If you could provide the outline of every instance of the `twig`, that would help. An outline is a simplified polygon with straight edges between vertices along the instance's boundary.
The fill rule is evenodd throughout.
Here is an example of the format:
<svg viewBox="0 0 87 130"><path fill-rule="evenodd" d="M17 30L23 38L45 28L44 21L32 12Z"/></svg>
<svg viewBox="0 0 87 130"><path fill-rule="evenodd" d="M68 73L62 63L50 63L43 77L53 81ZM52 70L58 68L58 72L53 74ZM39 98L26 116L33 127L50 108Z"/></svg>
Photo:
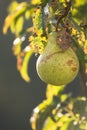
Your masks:
<svg viewBox="0 0 87 130"><path fill-rule="evenodd" d="M63 18L67 16L69 12L71 5L71 0L67 0L66 4L67 6L66 5L64 14L58 17L56 27L56 32L58 28L58 26L59 24L62 19Z"/></svg>

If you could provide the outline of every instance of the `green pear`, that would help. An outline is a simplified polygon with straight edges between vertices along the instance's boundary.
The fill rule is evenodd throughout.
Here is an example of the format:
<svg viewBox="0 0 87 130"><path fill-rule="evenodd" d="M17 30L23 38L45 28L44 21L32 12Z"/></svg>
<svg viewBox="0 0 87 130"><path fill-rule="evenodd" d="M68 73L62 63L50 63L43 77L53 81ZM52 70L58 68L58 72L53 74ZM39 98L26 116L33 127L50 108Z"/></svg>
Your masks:
<svg viewBox="0 0 87 130"><path fill-rule="evenodd" d="M56 32L52 32L49 36L48 38L48 42L43 53L43 54L40 55L37 60L36 67L37 72L41 80L45 82L46 83L58 86L59 85L65 85L69 83L77 76L79 69L79 62L77 57L75 53L70 46L66 51L62 51L62 50L57 43L57 34Z"/></svg>

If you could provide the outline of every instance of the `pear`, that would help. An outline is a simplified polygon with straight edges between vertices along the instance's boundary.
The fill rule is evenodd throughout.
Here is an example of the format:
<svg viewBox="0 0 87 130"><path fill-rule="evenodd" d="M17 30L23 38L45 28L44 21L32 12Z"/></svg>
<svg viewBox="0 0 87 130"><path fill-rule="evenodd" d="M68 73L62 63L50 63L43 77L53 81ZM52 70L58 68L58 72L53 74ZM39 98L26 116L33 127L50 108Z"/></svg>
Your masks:
<svg viewBox="0 0 87 130"><path fill-rule="evenodd" d="M64 51L62 50L57 43L57 34L56 32L52 32L52 34L51 32L48 38L48 42L43 53L38 57L36 64L36 69L39 76L41 80L48 84L56 85L57 86L61 85L65 85L69 83L74 80L74 79L77 75L79 70L79 62L77 57L75 53L70 46L66 51Z"/></svg>

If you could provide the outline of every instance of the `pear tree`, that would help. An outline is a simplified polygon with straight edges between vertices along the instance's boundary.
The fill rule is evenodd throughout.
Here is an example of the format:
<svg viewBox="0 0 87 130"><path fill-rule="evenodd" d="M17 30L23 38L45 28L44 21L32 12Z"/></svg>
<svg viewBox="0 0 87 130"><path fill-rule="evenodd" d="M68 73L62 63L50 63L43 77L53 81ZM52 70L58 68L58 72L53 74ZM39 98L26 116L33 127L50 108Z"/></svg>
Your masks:
<svg viewBox="0 0 87 130"><path fill-rule="evenodd" d="M30 78L28 70L30 60L32 57L33 54L37 60L35 65L36 67L37 74L40 78L40 80L46 84L46 99L35 108L34 109L30 118L30 121L32 129L33 130L87 130L87 0L29 0L31 1L26 0L23 2L19 2L15 0L10 3L8 10L8 14L4 22L3 29L3 33L6 34L9 28L12 34L16 37L14 38L12 47L13 53L17 60L17 69L22 77L26 82L30 82ZM65 88L73 82L74 82L75 78L78 78L82 88L81 91L84 93L79 96L75 97L72 96L74 92L70 93L66 93ZM27 39L27 45L26 41Z"/></svg>

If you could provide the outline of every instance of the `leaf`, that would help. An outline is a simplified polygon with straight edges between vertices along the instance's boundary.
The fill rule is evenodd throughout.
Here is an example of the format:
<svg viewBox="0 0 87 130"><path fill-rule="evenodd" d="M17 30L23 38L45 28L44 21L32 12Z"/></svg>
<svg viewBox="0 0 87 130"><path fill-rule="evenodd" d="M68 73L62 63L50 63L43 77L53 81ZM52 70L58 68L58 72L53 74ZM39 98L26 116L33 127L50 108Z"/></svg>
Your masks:
<svg viewBox="0 0 87 130"><path fill-rule="evenodd" d="M87 10L87 0L82 0L84 1L80 0L79 1L77 0L73 3L73 7L74 7L72 11L72 13L76 20L77 19L79 23L80 21L84 16L84 18L87 17L87 12L86 14Z"/></svg>
<svg viewBox="0 0 87 130"><path fill-rule="evenodd" d="M85 45L83 46L84 48L83 49L85 54L87 55L87 38L85 41Z"/></svg>
<svg viewBox="0 0 87 130"><path fill-rule="evenodd" d="M86 117L87 119L87 102L86 98L77 98L77 100L75 100L74 104L73 108L74 106L73 111L75 114L80 114L80 117Z"/></svg>
<svg viewBox="0 0 87 130"><path fill-rule="evenodd" d="M61 119L60 117L60 120L58 122L59 126L61 123L60 130L71 130L69 129L68 128L70 124L73 120L73 118L72 117L68 117L65 115L63 115ZM72 129L72 128L71 127L71 129Z"/></svg>
<svg viewBox="0 0 87 130"><path fill-rule="evenodd" d="M53 98L53 96L59 96L62 91L64 90L64 86L56 86L48 84L47 86L46 93L46 97L49 99Z"/></svg>
<svg viewBox="0 0 87 130"><path fill-rule="evenodd" d="M30 45L31 49L36 53L37 53L41 54L44 50L45 46L47 42L47 40L45 36L41 37L43 36L31 36L29 37Z"/></svg>
<svg viewBox="0 0 87 130"><path fill-rule="evenodd" d="M8 29L12 23L15 19L17 17L20 15L22 15L26 10L28 6L29 5L25 2L20 3L16 8L15 11L12 12L6 17L3 28L3 33L6 34Z"/></svg>
<svg viewBox="0 0 87 130"><path fill-rule="evenodd" d="M15 10L19 4L18 2L14 0L14 1L11 2L8 8L8 12L10 13L14 11L15 11Z"/></svg>
<svg viewBox="0 0 87 130"><path fill-rule="evenodd" d="M16 34L20 34L22 32L23 28L24 20L23 16L19 17L18 16L15 27L15 32Z"/></svg>
<svg viewBox="0 0 87 130"><path fill-rule="evenodd" d="M65 115L63 116L60 118L59 117L57 121L53 121L52 118L48 117L46 121L45 122L43 129L44 130L52 130L50 129L55 130L72 130L67 128L69 127L69 126L73 119L74 118L70 118Z"/></svg>
<svg viewBox="0 0 87 130"><path fill-rule="evenodd" d="M32 4L40 4L41 2L41 0L31 0Z"/></svg>
<svg viewBox="0 0 87 130"><path fill-rule="evenodd" d="M43 130L56 130L56 122L54 122L49 116L48 119L44 122L46 122L44 125Z"/></svg>
<svg viewBox="0 0 87 130"><path fill-rule="evenodd" d="M34 12L33 19L33 20L34 33L36 33L36 35L41 36L44 32L43 23L43 19L42 8L41 7L37 7Z"/></svg>
<svg viewBox="0 0 87 130"><path fill-rule="evenodd" d="M42 102L42 103L38 105L39 106L35 108L33 112L33 114L30 121L31 121L32 128L35 130L43 130L45 121L46 121L47 118L48 120L48 116L49 118L52 114L52 111L56 106L58 103L58 101L54 101L56 99L53 99L53 102L51 99L48 99Z"/></svg>
<svg viewBox="0 0 87 130"><path fill-rule="evenodd" d="M33 5L38 4L38 5L41 4L44 6L50 1L48 0L31 0L32 4L35 4Z"/></svg>
<svg viewBox="0 0 87 130"><path fill-rule="evenodd" d="M20 54L17 58L17 67L20 73L22 78L27 82L31 81L30 80L30 78L28 74L28 64L33 53L33 51L28 47L26 47L24 51L20 53Z"/></svg>
<svg viewBox="0 0 87 130"><path fill-rule="evenodd" d="M13 53L16 57L17 56L21 53L22 44L25 39L25 36L21 36L23 37L17 37L13 42L13 48L12 46Z"/></svg>
<svg viewBox="0 0 87 130"><path fill-rule="evenodd" d="M21 17L16 18L12 23L10 27L12 33L14 33L18 36L22 31L23 29L24 20L23 16L19 16Z"/></svg>
<svg viewBox="0 0 87 130"><path fill-rule="evenodd" d="M43 125L45 120L49 115L51 112L53 108L53 105L51 100L45 100L37 106L33 111L33 113L30 120L32 128L35 130L42 130Z"/></svg>

